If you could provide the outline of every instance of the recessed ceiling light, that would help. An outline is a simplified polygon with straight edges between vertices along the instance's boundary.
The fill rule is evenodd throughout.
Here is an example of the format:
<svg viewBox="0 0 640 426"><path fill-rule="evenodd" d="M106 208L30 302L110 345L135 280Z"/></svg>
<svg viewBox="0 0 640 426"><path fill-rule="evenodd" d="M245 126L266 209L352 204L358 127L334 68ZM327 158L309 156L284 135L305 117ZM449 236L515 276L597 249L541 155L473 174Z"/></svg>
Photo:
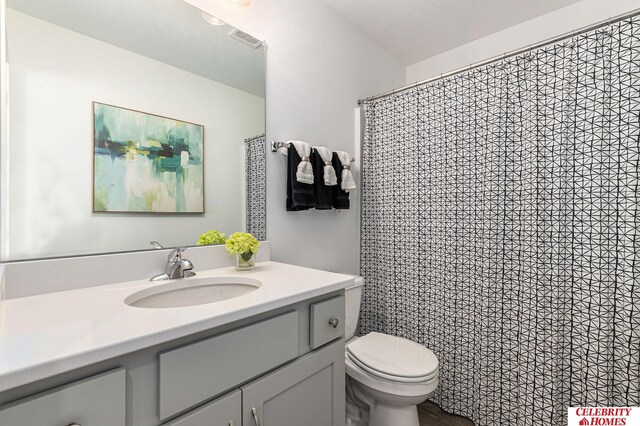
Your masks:
<svg viewBox="0 0 640 426"><path fill-rule="evenodd" d="M227 24L223 21L205 12L201 12L202 16L204 20L210 24L216 26L220 26L225 25Z"/></svg>
<svg viewBox="0 0 640 426"><path fill-rule="evenodd" d="M231 3L237 6L242 7L246 7L250 6L250 0L229 0Z"/></svg>

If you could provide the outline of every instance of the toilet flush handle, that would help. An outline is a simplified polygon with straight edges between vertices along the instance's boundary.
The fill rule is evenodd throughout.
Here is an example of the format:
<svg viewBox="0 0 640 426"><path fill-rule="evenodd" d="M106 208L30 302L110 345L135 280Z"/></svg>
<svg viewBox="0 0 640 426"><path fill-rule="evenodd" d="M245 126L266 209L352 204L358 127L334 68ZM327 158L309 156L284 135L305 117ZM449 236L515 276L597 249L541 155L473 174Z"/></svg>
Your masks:
<svg viewBox="0 0 640 426"><path fill-rule="evenodd" d="M339 320L335 318L333 318L329 320L329 325L334 328L338 328L337 327L339 323Z"/></svg>

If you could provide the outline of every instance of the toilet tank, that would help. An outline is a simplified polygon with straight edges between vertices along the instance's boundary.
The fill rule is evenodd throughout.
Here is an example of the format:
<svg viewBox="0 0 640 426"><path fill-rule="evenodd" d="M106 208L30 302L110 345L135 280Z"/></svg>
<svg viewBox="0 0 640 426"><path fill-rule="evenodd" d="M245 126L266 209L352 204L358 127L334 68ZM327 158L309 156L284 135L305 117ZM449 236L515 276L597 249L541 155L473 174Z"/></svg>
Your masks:
<svg viewBox="0 0 640 426"><path fill-rule="evenodd" d="M347 341L353 337L354 337L357 327L359 316L361 303L362 289L364 281L363 277L354 275L354 285L350 286L345 289L345 340Z"/></svg>

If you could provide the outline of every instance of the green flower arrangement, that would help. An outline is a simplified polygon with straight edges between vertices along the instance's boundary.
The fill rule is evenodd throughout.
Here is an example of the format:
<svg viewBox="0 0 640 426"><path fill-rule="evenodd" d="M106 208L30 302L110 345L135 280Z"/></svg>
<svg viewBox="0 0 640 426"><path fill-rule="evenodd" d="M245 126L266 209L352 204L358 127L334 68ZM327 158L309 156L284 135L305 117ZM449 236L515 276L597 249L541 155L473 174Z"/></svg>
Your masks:
<svg viewBox="0 0 640 426"><path fill-rule="evenodd" d="M198 242L198 246L206 245L210 245L221 244L225 243L226 238L225 234L214 229L206 232L200 235Z"/></svg>
<svg viewBox="0 0 640 426"><path fill-rule="evenodd" d="M257 251L259 247L259 242L252 234L244 232L236 232L229 237L225 244L227 252L231 254L238 254L247 262Z"/></svg>

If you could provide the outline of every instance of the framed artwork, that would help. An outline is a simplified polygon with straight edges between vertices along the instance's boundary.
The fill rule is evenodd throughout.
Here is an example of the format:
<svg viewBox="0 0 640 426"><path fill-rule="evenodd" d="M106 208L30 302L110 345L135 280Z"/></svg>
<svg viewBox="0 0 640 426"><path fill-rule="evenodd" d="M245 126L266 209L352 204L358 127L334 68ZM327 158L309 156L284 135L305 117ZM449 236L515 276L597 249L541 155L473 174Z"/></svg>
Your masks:
<svg viewBox="0 0 640 426"><path fill-rule="evenodd" d="M93 102L93 131L94 135L93 166L93 212L187 214L204 213L204 126L125 108Z"/></svg>

